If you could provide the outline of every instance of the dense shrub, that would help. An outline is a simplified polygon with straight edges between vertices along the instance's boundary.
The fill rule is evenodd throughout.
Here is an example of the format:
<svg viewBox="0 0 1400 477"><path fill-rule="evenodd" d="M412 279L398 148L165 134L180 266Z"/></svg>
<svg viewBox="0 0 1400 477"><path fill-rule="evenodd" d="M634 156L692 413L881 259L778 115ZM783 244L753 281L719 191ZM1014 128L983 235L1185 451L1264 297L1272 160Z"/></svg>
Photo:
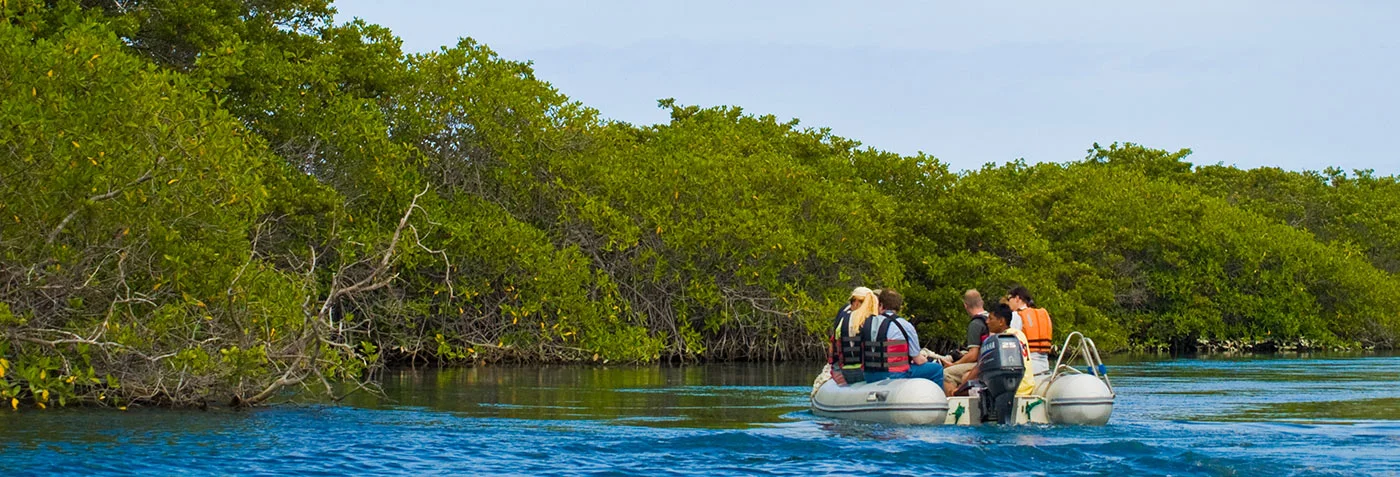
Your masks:
<svg viewBox="0 0 1400 477"><path fill-rule="evenodd" d="M428 54L404 55L389 30L359 21L336 26L326 2L142 1L114 3L13 0L0 5L0 218L0 393L11 405L264 403L290 388L332 393L337 380L371 386L376 368L390 362L625 361L816 358L833 314L857 284L900 289L929 347L950 347L962 337L961 291L975 286L993 298L1016 283L1028 286L1055 318L1058 335L1083 330L1107 349L1191 349L1203 340L1392 346L1400 323L1386 308L1400 293L1400 211L1396 179L1362 171L1299 172L1191 165L1186 150L1170 152L1133 145L1094 146L1084 160L1059 164L1008 163L955 174L931 155L899 156L774 117L660 101L672 120L649 127L609 121L535 77L528 64L504 59L470 39Z"/></svg>

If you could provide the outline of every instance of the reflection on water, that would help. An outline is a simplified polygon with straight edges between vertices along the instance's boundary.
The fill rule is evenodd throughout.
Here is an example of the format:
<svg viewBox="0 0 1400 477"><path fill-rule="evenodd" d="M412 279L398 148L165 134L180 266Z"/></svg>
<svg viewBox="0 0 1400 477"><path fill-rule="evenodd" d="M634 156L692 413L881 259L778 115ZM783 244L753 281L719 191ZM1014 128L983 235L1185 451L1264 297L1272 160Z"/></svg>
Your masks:
<svg viewBox="0 0 1400 477"><path fill-rule="evenodd" d="M874 473L916 475L984 473L1239 475L1385 474L1400 471L1400 360L1393 356L1296 356L1175 359L1157 356L1112 358L1108 366L1119 397L1108 426L934 427L890 426L817 418L808 411L808 392L816 365L733 364L680 367L500 367L393 371L384 378L385 397L358 395L341 404L292 405L252 411L75 410L0 412L0 475L67 474L286 474L309 475L410 474L756 474L796 475Z"/></svg>
<svg viewBox="0 0 1400 477"><path fill-rule="evenodd" d="M384 398L362 395L350 399L354 405L381 409L398 405L420 406L474 417L561 420L610 420L618 423L662 427L741 428L780 422L782 415L808 407L806 395L815 371L811 365L777 364L733 364L685 367L492 367L457 369L399 370L387 373L384 379Z"/></svg>
<svg viewBox="0 0 1400 477"><path fill-rule="evenodd" d="M1400 398L1391 397L1353 400L1349 401L1324 401L1284 402L1265 405L1245 409L1231 419L1240 421L1275 420L1297 422L1324 422L1330 420L1349 422L1372 420L1391 420L1400 419Z"/></svg>
<svg viewBox="0 0 1400 477"><path fill-rule="evenodd" d="M1129 402L1142 404L1139 414L1125 418L1142 417L1179 420L1260 421L1274 420L1295 422L1324 421L1335 419L1400 419L1400 414L1394 412L1393 400L1400 397L1400 358L1391 355L1363 357L1253 357L1246 359L1183 359L1149 363L1137 363L1118 367L1114 383L1125 383L1120 391Z"/></svg>

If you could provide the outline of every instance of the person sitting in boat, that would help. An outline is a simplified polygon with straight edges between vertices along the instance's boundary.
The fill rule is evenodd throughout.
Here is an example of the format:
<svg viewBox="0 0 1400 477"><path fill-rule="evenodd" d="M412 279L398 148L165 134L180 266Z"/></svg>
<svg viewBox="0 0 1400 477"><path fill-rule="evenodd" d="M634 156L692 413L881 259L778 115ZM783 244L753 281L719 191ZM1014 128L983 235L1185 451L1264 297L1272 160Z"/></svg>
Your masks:
<svg viewBox="0 0 1400 477"><path fill-rule="evenodd" d="M963 295L963 301L965 310L970 317L967 327L965 346L965 353L956 361L945 365L945 393L951 396L960 385L967 381L966 374L978 364L980 346L989 333L986 321L987 313L984 308L984 302L979 291L975 289L969 289Z"/></svg>
<svg viewBox="0 0 1400 477"><path fill-rule="evenodd" d="M870 288L858 287L852 291L849 304L838 312L830 337L828 362L831 378L840 385L863 381L862 352L860 333L861 327L870 317L878 313L878 300L876 295Z"/></svg>
<svg viewBox="0 0 1400 477"><path fill-rule="evenodd" d="M849 303L841 308L836 315L833 324L833 329L846 320L855 309L860 307L867 299L874 300L875 294L871 289L861 286L853 289L850 295Z"/></svg>
<svg viewBox="0 0 1400 477"><path fill-rule="evenodd" d="M917 333L911 323L897 314L902 305L904 297L894 290L886 288L878 294L879 314L865 321L860 328L860 336L862 340L864 377L868 383L888 378L926 378L942 387L944 383L944 369L941 363L929 360L922 355Z"/></svg>
<svg viewBox="0 0 1400 477"><path fill-rule="evenodd" d="M1009 291L1006 298L1015 315L1011 327L1022 331L1029 344L1030 357L1035 376L1044 376L1050 373L1048 356L1051 352L1052 340L1052 321L1047 311L1042 308L1037 308L1036 304L1029 291L1024 286L1016 286Z"/></svg>
<svg viewBox="0 0 1400 477"><path fill-rule="evenodd" d="M1007 304L999 303L992 307L986 319L986 325L989 331L988 338L994 335L1007 334L1014 335L1021 344L1025 368L1025 372L1016 392L1017 396L1031 395L1034 390L1035 380L1032 371L1026 335L1020 330L1010 327L1010 322L1013 311ZM965 381L970 382L978 377L980 369L975 366L965 374ZM958 389L959 393L964 391L965 387ZM982 346L987 346L985 339Z"/></svg>

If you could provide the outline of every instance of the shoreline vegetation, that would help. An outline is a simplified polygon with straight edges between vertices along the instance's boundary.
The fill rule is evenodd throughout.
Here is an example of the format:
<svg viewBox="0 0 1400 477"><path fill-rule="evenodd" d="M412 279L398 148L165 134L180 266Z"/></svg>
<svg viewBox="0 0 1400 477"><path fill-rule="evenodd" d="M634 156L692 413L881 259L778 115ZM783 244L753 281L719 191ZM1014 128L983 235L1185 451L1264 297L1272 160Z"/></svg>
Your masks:
<svg viewBox="0 0 1400 477"><path fill-rule="evenodd" d="M968 287L994 293L1025 284L1054 318L1057 332L1082 331L1107 351L1191 351L1222 343L1326 349L1392 349L1400 328L1400 183L1367 171L1291 171L1190 164L1189 150L1165 151L1132 144L1093 145L1083 160L1032 165L1019 161L956 173L931 155L895 155L813 128L732 107L697 107L661 99L669 124L639 125L610 121L535 77L528 63L503 59L470 38L427 54L405 54L390 30L363 21L335 24L328 1L63 1L7 0L0 7L0 313L0 407L22 409L75 405L249 406L349 388L371 390L385 364L533 362L621 363L815 359L832 316L854 285L897 288L928 347L946 350L960 341L966 321L958 297Z"/></svg>

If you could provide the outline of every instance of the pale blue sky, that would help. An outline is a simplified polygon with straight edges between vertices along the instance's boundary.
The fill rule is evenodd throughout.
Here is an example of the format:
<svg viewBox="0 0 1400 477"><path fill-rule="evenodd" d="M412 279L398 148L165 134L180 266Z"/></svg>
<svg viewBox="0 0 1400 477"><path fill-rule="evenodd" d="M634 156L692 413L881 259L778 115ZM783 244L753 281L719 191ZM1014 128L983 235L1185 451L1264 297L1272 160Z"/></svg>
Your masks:
<svg viewBox="0 0 1400 477"><path fill-rule="evenodd" d="M656 108L656 99L675 97L681 104L742 106L747 112L801 119L803 125L832 127L834 133L877 148L901 153L928 152L957 170L1016 159L1059 162L1081 159L1092 142L1129 141L1166 149L1193 148L1193 163L1317 170L1329 166L1400 174L1400 156L1391 144L1400 123L1400 1L1005 1L1001 2L707 1L496 1L490 2L337 0L339 22L358 17L393 29L409 52L428 51L470 35L507 58L533 61L538 76L607 117L643 125L667 121L667 112Z"/></svg>

